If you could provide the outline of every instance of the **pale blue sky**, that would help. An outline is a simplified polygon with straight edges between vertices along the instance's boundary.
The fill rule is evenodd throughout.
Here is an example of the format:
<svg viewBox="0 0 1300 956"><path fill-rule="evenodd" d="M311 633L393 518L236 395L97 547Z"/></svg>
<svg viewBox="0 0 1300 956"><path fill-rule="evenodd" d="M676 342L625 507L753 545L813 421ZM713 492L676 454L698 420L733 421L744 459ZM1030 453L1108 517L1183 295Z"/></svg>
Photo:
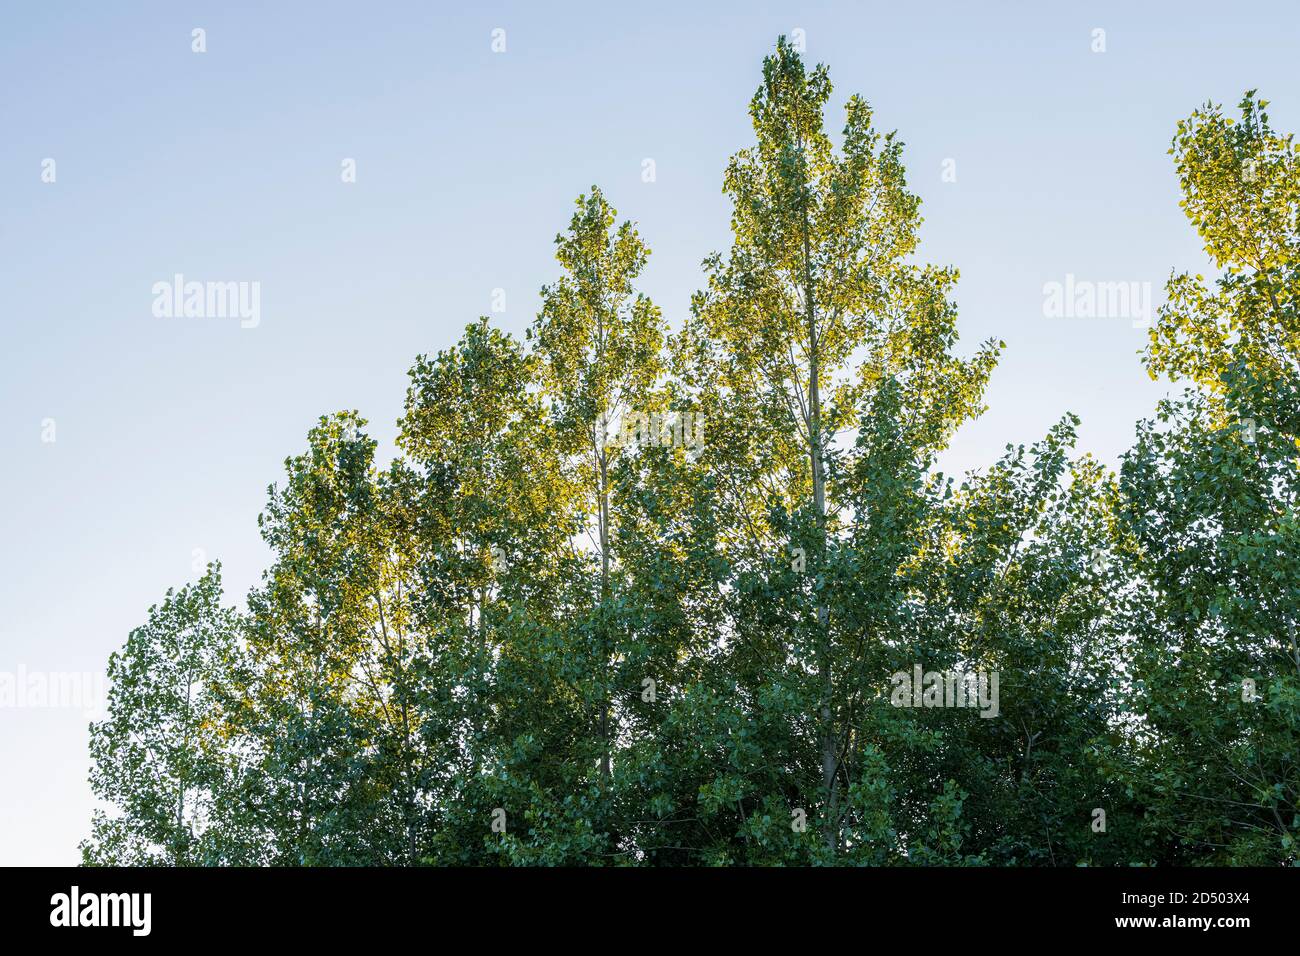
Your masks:
<svg viewBox="0 0 1300 956"><path fill-rule="evenodd" d="M957 266L963 345L998 336L1008 345L989 392L990 413L959 435L948 464L962 469L992 462L1006 442L1033 441L1068 409L1082 415L1081 446L1112 462L1166 387L1147 382L1136 355L1144 336L1128 319L1045 319L1042 284L1065 279L1152 282L1157 298L1170 268L1203 268L1198 242L1182 216L1167 147L1176 121L1209 98L1234 106L1244 90L1258 86L1279 129L1300 131L1299 8L1293 2L1097 4L662 2L649 4L431 3L52 3L6 4L0 14L0 462L0 671L99 671L166 588L190 580L194 549L224 561L228 597L238 602L266 564L255 520L269 485L319 414L354 407L391 443L412 357L444 347L505 288L504 327L518 333L533 319L539 287L557 274L550 245L578 193L597 182L654 249L643 285L677 326L700 282L700 259L728 245L728 206L719 189L727 156L751 140L746 107L777 34L805 30L808 61L830 64L836 111L852 91L868 97L881 128L899 130L913 187L923 199L925 259ZM90 817L85 715L76 709L0 708L0 863L74 863ZM150 286L174 275L261 283L261 325L243 330L236 319L157 319ZM357 183L339 181L343 158L356 158ZM207 30L207 53L191 53L192 28ZM492 29L505 28L507 52L491 52ZM43 159L56 160L57 182L41 182ZM1092 53L1093 29L1106 30L1106 53ZM656 161L656 182L641 182L644 158ZM42 443L43 420L55 419L56 442ZM956 160L956 183L940 179L946 158Z"/></svg>

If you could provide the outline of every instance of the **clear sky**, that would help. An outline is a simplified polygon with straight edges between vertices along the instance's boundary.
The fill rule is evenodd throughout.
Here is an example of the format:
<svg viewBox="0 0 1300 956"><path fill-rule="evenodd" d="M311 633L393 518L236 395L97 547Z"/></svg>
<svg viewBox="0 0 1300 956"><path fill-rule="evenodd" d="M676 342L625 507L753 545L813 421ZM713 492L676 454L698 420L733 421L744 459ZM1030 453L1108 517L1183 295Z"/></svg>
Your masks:
<svg viewBox="0 0 1300 956"><path fill-rule="evenodd" d="M1045 282L1151 282L1157 305L1170 269L1204 269L1199 243L1181 213L1168 147L1176 121L1209 99L1234 106L1246 89L1259 87L1278 130L1300 130L1300 6L1294 3L669 2L641 3L70 3L53 1L0 6L0 526L0 673L96 673L167 588L194 578L195 555L223 561L228 598L238 603L267 563L255 523L267 490L319 414L354 407L391 444L413 356L446 347L505 290L501 326L518 333L534 318L540 286L557 275L551 244L580 192L598 183L654 250L642 284L676 327L684 317L706 253L728 247L729 207L719 188L727 156L752 140L746 108L777 35L802 29L809 61L830 65L836 130L844 98L857 91L875 106L878 126L900 131L912 186L923 200L923 258L962 270L957 295L964 348L995 335L1008 346L988 393L989 413L961 433L947 461L958 470L990 463L1008 442L1032 442L1067 410L1083 416L1080 446L1113 463L1166 386L1148 382L1136 356L1145 336L1128 318L1045 317ZM66 707L0 706L0 863L74 863L91 814L84 705ZM152 286L179 273L193 280L260 282L260 323L243 329L238 318L156 318ZM194 28L206 30L206 53L192 52ZM356 160L356 183L342 182L342 162ZM496 28L505 30L505 53L491 50ZM655 181L643 182L643 160L654 160Z"/></svg>

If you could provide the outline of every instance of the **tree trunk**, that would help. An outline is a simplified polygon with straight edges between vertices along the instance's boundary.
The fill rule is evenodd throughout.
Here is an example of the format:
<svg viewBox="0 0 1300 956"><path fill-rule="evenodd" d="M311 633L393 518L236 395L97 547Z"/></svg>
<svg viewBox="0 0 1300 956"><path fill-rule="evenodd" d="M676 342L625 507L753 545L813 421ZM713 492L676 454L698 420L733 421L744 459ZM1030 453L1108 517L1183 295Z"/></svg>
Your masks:
<svg viewBox="0 0 1300 956"><path fill-rule="evenodd" d="M803 241L804 291L809 351L809 411L808 432L814 508L818 534L818 565L825 558L827 543L825 478L821 428L819 343L806 197L802 213ZM818 590L817 603L817 666L821 692L820 705L822 782L827 801L823 835L828 850L835 853L839 846L839 811L836 779L838 772L838 742L833 721L833 683L831 663L829 608L822 591Z"/></svg>
<svg viewBox="0 0 1300 956"><path fill-rule="evenodd" d="M610 590L608 461L605 450L601 447L598 451L599 473L599 510L598 514L601 557L600 612L601 668L599 734L601 746L601 760L600 769L602 781L608 784L612 772L610 720L610 702L608 682L610 665L609 658L609 639L607 619Z"/></svg>

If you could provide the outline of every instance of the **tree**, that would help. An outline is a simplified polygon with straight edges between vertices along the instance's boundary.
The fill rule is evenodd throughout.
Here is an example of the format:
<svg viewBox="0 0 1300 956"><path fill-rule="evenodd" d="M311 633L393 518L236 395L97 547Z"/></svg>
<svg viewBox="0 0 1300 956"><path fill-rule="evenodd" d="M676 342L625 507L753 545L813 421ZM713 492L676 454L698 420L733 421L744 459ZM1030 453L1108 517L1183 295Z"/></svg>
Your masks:
<svg viewBox="0 0 1300 956"><path fill-rule="evenodd" d="M1271 130L1265 102L1248 91L1240 102L1240 123L1224 115L1220 106L1209 104L1179 122L1171 148L1184 198L1179 202L1204 243L1205 252L1222 272L1211 292L1201 275L1177 274L1167 285L1167 302L1151 332L1145 361L1152 379L1164 373L1220 395L1229 387L1224 375L1239 363L1272 388L1294 388L1300 351L1300 247L1297 243L1297 217L1300 213L1300 144Z"/></svg>
<svg viewBox="0 0 1300 956"><path fill-rule="evenodd" d="M788 630L792 643L773 645L765 667L808 669L814 681L791 689L816 723L822 831L828 853L842 847L845 752L852 732L842 668L865 636L847 618L836 619L830 568L847 529L872 517L850 512L854 453L837 444L884 394L895 393L908 457L922 470L962 421L979 413L983 387L995 363L998 345L989 341L971 360L954 357L955 310L948 297L957 273L908 263L917 245L919 199L907 191L898 139L875 132L868 103L856 96L849 98L840 152L823 129L823 111L832 89L825 66L807 72L798 53L783 39L763 65L763 82L749 107L758 144L733 156L723 184L733 203L733 244L730 256L706 259L709 286L696 297L691 320L678 344L678 363L711 427L710 447L735 527L745 529L748 566L763 577L800 554L807 567L781 586L800 596L778 627ZM756 627L774 625L769 610L757 610ZM857 565L871 567L872 555L857 554ZM770 605L769 592L750 591Z"/></svg>
<svg viewBox="0 0 1300 956"><path fill-rule="evenodd" d="M614 656L615 614L614 545L617 521L611 496L615 433L626 417L654 411L655 387L661 372L665 327L659 309L633 286L650 253L629 221L613 229L617 214L595 186L588 195L579 197L567 235L556 236L557 258L566 273L542 292L542 308L528 335L541 362L541 382L565 456L565 472L582 493L575 506L592 539L597 566L590 624L578 628L590 634L593 647L589 673L601 779L608 784L611 773L617 718L612 709L610 666Z"/></svg>
<svg viewBox="0 0 1300 956"><path fill-rule="evenodd" d="M495 838L487 826L495 809L524 818L552 792L572 789L573 738L585 733L585 717L565 689L550 636L585 608L585 596L572 593L563 570L574 563L575 489L563 470L559 442L537 389L538 360L508 335L490 328L485 319L468 326L458 344L432 358L420 357L412 369L399 443L410 458L402 507L410 526L416 619L424 636L418 655L417 699L423 739L432 758L426 775L436 831L431 860L450 862L479 862L521 851L509 826L504 838Z"/></svg>
<svg viewBox="0 0 1300 956"><path fill-rule="evenodd" d="M722 184L733 205L731 250L705 259L706 284L677 335L637 287L649 251L594 186L555 243L561 267L524 342L475 320L454 344L411 367L396 456L385 468L355 411L321 417L270 493L259 526L274 558L243 613L222 607L219 569L166 598L110 661L110 716L92 727L93 787L117 812L95 814L86 863L554 865L1062 865L1295 864L1300 833L1300 646L1300 528L1297 148L1270 128L1264 102L1245 95L1240 123L1207 105L1178 126L1173 151L1188 214L1223 273L1215 282L1175 274L1144 357L1148 371L1185 387L1141 424L1117 474L1076 450L1076 416L961 477L939 471L940 455L960 425L980 414L1001 342L958 356L953 269L916 264L920 202L907 188L899 139L876 131L866 101L850 96L839 143L824 128L831 81L780 40L750 106L756 143L733 156Z"/></svg>
<svg viewBox="0 0 1300 956"><path fill-rule="evenodd" d="M409 650L404 644L409 611L387 599L400 586L400 543L390 539L381 488L373 465L375 443L361 431L365 422L351 412L322 418L309 434L307 452L286 460L286 481L272 489L259 525L276 558L261 587L249 594L249 666L241 676L233 715L253 749L248 798L264 830L271 862L311 865L410 861L414 810L409 750L412 728L400 713L403 694L394 699L394 681L403 675ZM401 786L394 786L388 757L399 755Z"/></svg>
<svg viewBox="0 0 1300 956"><path fill-rule="evenodd" d="M229 740L222 734L214 694L238 655L239 615L222 605L220 565L213 563L196 583L167 593L161 605L151 607L147 623L131 632L123 649L110 655L107 675L111 684L107 718L90 726L91 788L98 798L116 806L116 814L95 811L91 837L81 845L84 863L102 865L188 865L229 862L221 848L224 836L212 811L229 781Z"/></svg>
<svg viewBox="0 0 1300 956"><path fill-rule="evenodd" d="M1118 547L1135 584L1124 610L1131 641L1125 646L1135 721L1132 736L1114 757L1117 777L1146 801L1152 838L1174 861L1258 864L1295 863L1300 825L1300 773L1295 762L1295 735L1300 717L1300 654L1295 641L1300 595L1297 440L1300 435L1300 344L1295 296L1300 238L1297 146L1271 130L1263 102L1246 93L1237 123L1209 105L1179 124L1172 148L1184 193L1183 207L1222 273L1211 293L1200 276L1174 275L1145 359L1152 377L1164 373L1191 386L1184 395L1160 403L1155 420L1140 424L1137 442L1122 464Z"/></svg>

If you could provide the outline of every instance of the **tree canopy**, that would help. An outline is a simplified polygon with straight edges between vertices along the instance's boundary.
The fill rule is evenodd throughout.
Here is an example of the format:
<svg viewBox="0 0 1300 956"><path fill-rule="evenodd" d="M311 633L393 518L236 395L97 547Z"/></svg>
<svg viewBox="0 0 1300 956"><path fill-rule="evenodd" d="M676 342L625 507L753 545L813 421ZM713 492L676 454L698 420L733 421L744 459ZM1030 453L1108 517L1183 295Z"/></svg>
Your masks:
<svg viewBox="0 0 1300 956"><path fill-rule="evenodd" d="M1300 468L1300 147L1271 128L1264 101L1247 92L1236 120L1211 103L1178 124L1171 149L1187 215L1220 275L1173 275L1141 362L1182 389L1145 419L1115 470L1076 450L1075 415L968 475L944 475L938 458L959 427L980 415L1003 342L959 346L955 268L917 262L921 202L908 188L900 138L877 130L867 101L849 97L838 136L828 129L829 73L780 40L750 105L755 140L725 167L733 244L708 258L687 321L674 332L637 283L651 251L594 185L554 243L560 269L523 340L475 320L449 349L414 360L392 465L380 469L365 420L352 410L321 417L274 486L258 523L274 559L241 608L223 605L220 566L165 598L109 661L110 710L91 730L92 788L105 803L82 850L86 864L471 865L1030 865L1297 864L1300 829Z"/></svg>

